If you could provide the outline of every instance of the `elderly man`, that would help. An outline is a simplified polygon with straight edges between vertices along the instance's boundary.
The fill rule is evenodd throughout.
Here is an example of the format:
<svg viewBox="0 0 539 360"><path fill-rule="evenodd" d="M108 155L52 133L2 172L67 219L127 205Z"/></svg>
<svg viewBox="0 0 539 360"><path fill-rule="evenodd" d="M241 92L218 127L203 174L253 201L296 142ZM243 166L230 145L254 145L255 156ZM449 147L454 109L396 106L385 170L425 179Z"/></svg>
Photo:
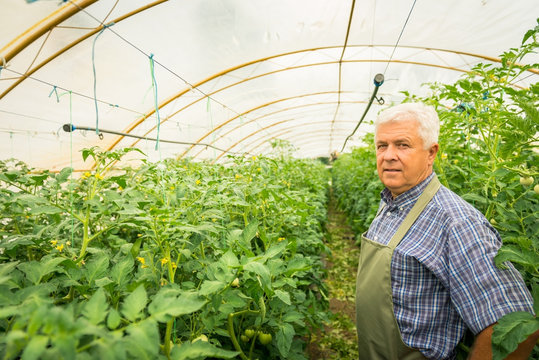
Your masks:
<svg viewBox="0 0 539 360"><path fill-rule="evenodd" d="M482 214L451 191L440 184L433 170L433 163L438 150L439 119L434 109L419 103L404 103L381 112L375 123L375 141L378 175L385 187L381 195L382 201L376 217L362 238L356 289L356 312L360 359L370 360L425 359L455 359L457 345L467 328L477 336L469 359L490 359L492 326L505 314L517 311L533 312L533 301L518 271L512 266L505 270L496 267L493 259L502 243L499 235ZM511 355L516 359L527 359L539 335L537 331Z"/></svg>

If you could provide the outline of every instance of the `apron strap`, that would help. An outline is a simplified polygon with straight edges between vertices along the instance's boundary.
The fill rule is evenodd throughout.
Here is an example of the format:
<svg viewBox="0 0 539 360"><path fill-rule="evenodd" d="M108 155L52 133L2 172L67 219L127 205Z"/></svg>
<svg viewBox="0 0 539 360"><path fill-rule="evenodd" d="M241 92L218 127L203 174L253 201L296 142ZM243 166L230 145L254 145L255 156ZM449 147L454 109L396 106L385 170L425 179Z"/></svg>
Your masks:
<svg viewBox="0 0 539 360"><path fill-rule="evenodd" d="M402 239L430 201L434 196L440 187L441 185L435 173L434 176L414 205L408 214L405 218L403 222L391 239L387 246L392 249L395 249Z"/></svg>

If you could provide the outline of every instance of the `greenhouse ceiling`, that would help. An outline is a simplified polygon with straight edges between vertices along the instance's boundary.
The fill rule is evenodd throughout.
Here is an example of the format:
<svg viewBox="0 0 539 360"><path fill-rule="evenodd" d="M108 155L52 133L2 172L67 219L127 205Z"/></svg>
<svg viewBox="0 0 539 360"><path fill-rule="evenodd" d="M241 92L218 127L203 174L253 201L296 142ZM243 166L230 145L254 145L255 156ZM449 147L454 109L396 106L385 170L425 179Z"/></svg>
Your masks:
<svg viewBox="0 0 539 360"><path fill-rule="evenodd" d="M268 154L275 139L291 142L296 157L320 157L341 149L365 112L365 120L347 143L345 151L360 143L364 134L372 130L369 122L383 107L403 101L402 90L421 95L427 90L422 84L431 82L452 83L477 64L497 62L504 51L519 46L525 32L536 25L538 14L537 0L364 0L98 0L0 0L0 135L1 159L16 158L38 169L59 170L69 165L79 170L91 169L91 161L83 162L80 150L92 146L108 149L139 147L151 161L172 157L226 161L228 154ZM533 69L515 81L515 86L526 87L538 81L539 71ZM373 80L378 73L384 76L383 84L377 87ZM376 88L376 99L366 112Z"/></svg>

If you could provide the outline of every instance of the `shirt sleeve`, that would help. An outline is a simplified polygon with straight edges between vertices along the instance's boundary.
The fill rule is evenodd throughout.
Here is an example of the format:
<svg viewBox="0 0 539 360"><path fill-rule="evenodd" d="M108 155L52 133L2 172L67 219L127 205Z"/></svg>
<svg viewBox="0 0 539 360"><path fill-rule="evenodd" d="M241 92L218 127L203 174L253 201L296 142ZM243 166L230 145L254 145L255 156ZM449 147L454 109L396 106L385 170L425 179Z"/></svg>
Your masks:
<svg viewBox="0 0 539 360"><path fill-rule="evenodd" d="M517 311L524 311L533 313L533 300L519 272L508 262L508 269L499 269L494 262L494 258L501 245L501 240L496 230L490 226L486 220L478 216L469 216L452 225L446 245L448 249L448 265L451 300L457 311L469 328L476 334L495 322L506 314Z"/></svg>

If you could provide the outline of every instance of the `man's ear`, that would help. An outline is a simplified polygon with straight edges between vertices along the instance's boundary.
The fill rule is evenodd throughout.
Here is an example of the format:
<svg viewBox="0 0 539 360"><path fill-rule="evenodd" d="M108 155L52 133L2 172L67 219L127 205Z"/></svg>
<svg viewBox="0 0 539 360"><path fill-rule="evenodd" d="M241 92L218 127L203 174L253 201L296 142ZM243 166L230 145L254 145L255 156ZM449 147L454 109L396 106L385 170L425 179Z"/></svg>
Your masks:
<svg viewBox="0 0 539 360"><path fill-rule="evenodd" d="M436 143L432 145L431 146L428 151L429 151L429 155L428 157L429 161L429 165L432 165L439 149L439 145L440 144Z"/></svg>

